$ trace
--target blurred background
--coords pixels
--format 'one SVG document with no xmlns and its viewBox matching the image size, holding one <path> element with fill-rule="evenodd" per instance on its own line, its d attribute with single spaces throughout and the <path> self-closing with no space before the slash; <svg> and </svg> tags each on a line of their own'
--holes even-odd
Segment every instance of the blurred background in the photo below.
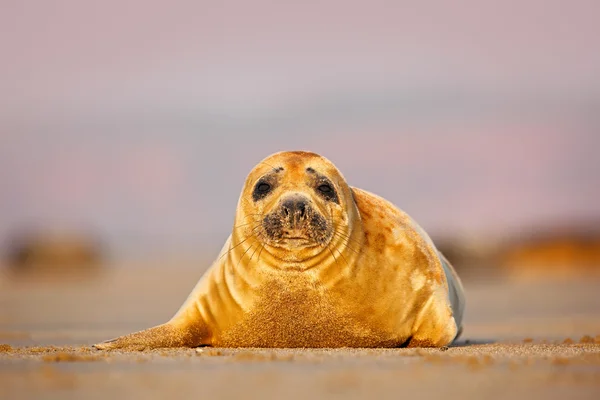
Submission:
<svg viewBox="0 0 600 400">
<path fill-rule="evenodd" d="M 516 276 L 599 272 L 600 258 L 600 50 L 598 45 L 600 5 L 597 1 L 510 0 L 502 1 L 321 1 L 317 2 L 235 1 L 49 1 L 3 0 L 0 9 L 0 89 L 0 244 L 6 265 L 51 264 L 55 268 L 82 263 L 126 268 L 133 261 L 172 269 L 178 259 L 201 272 L 216 255 L 231 230 L 238 197 L 247 173 L 260 159 L 276 151 L 297 149 L 315 151 L 335 162 L 350 184 L 379 194 L 409 213 L 424 227 L 465 276 L 500 270 Z"/>
</svg>

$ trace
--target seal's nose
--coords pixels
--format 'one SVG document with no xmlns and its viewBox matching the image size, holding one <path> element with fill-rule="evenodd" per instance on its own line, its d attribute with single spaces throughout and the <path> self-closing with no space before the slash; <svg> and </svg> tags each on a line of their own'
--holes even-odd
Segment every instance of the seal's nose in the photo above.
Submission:
<svg viewBox="0 0 600 400">
<path fill-rule="evenodd" d="M 293 195 L 286 198 L 282 201 L 281 207 L 283 215 L 293 224 L 297 223 L 304 219 L 308 205 L 308 200 L 304 197 L 300 195 Z"/>
</svg>

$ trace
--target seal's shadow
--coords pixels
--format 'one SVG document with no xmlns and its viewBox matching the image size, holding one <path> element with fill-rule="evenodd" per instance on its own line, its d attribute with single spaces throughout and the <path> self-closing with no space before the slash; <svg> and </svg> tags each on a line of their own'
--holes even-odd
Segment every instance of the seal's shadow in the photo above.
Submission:
<svg viewBox="0 0 600 400">
<path fill-rule="evenodd" d="M 447 347 L 466 347 L 474 345 L 493 344 L 497 342 L 497 340 L 491 339 L 461 339 L 454 342 L 450 345 Z"/>
</svg>

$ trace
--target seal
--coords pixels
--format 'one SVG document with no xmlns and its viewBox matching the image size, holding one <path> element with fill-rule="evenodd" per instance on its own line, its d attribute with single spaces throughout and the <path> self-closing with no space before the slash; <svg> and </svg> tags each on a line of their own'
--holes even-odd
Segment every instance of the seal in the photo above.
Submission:
<svg viewBox="0 0 600 400">
<path fill-rule="evenodd" d="M 460 334 L 465 301 L 462 284 L 451 265 L 435 247 L 428 235 L 405 213 L 384 199 L 361 189 L 351 187 L 330 160 L 314 153 L 294 151 L 276 153 L 264 159 L 250 173 L 245 182 L 238 204 L 232 232 L 217 258 L 170 321 L 158 326 L 95 345 L 96 349 L 116 349 L 139 350 L 168 347 L 194 347 L 206 345 L 220 347 L 434 347 L 448 345 Z"/>
</svg>

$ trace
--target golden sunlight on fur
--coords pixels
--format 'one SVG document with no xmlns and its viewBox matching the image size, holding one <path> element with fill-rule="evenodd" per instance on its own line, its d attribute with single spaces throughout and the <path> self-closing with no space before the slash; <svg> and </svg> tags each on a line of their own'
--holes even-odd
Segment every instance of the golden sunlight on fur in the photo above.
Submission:
<svg viewBox="0 0 600 400">
<path fill-rule="evenodd" d="M 444 346 L 452 342 L 460 332 L 464 307 L 464 296 L 461 283 L 453 268 L 437 250 L 425 232 L 406 214 L 384 199 L 348 185 L 342 175 L 330 161 L 314 153 L 296 151 L 276 153 L 261 161 L 248 175 L 239 200 L 233 230 L 217 259 L 201 279 L 175 316 L 165 324 L 95 345 L 99 349 L 125 349 L 136 350 L 164 347 L 194 347 L 202 345 L 225 347 L 367 347 Z"/>
</svg>

